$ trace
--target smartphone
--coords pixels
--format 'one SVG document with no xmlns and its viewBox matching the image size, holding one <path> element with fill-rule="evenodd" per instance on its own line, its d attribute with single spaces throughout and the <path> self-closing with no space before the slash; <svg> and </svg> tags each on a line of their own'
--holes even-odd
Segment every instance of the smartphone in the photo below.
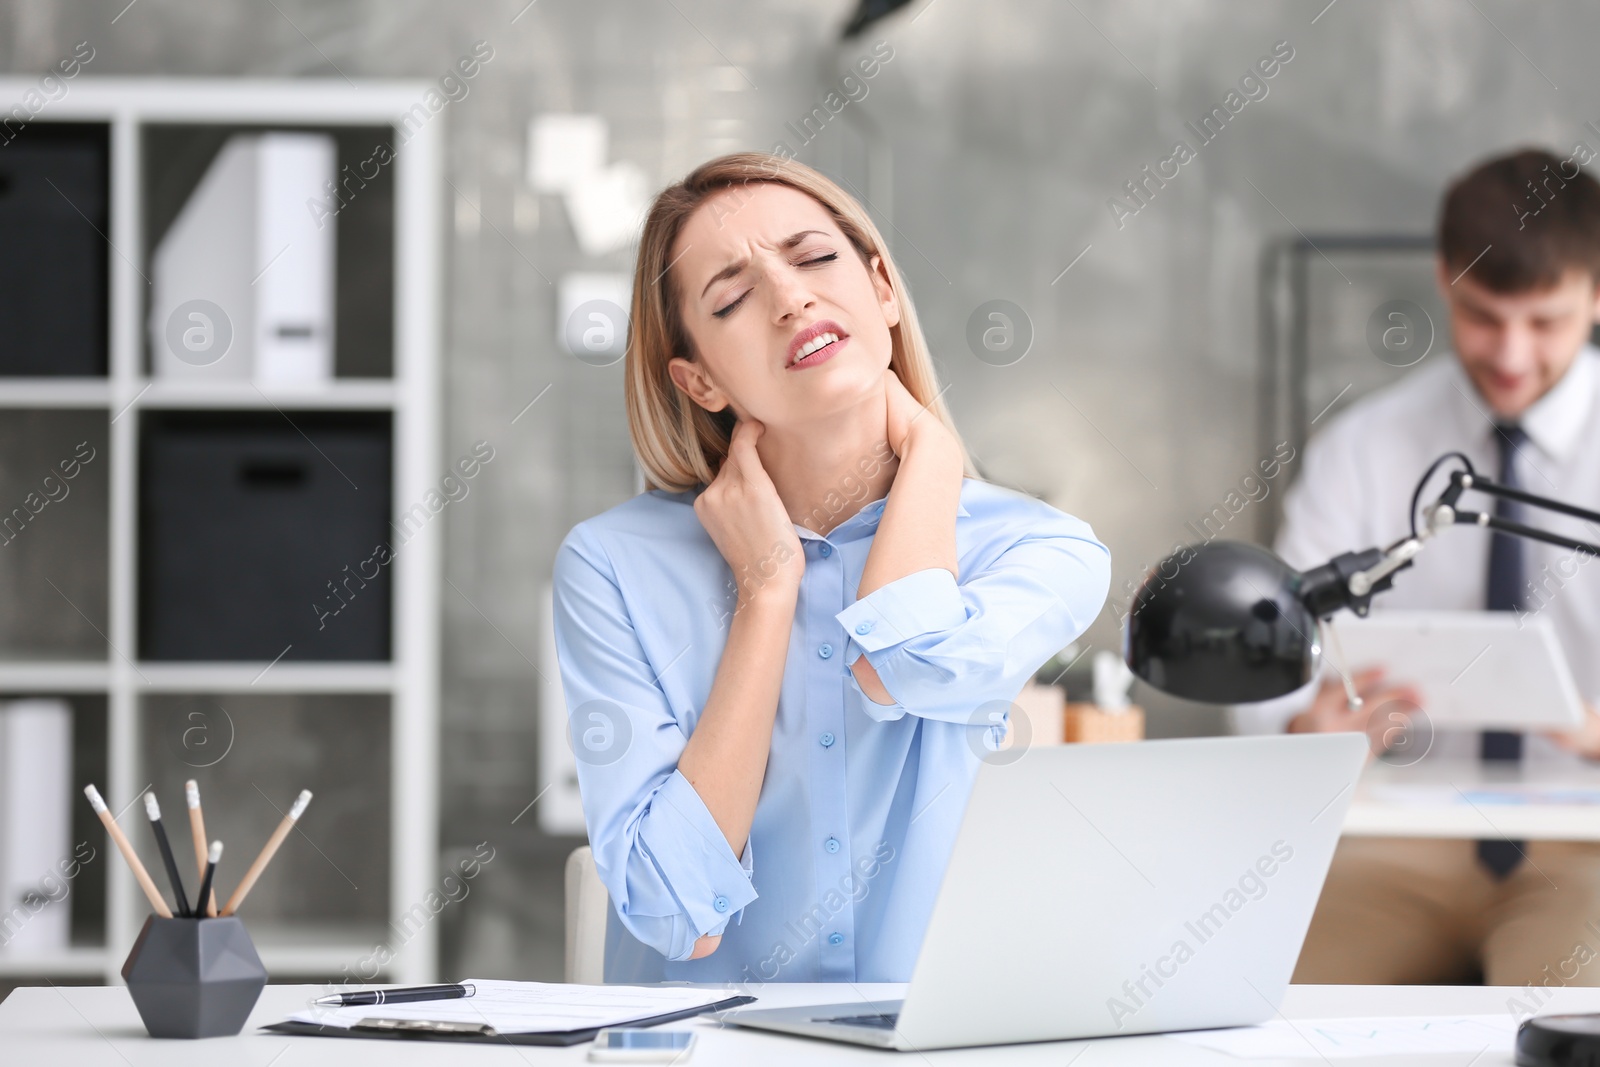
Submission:
<svg viewBox="0 0 1600 1067">
<path fill-rule="evenodd" d="M 681 1063 L 687 1061 L 692 1053 L 695 1041 L 695 1033 L 685 1030 L 672 1030 L 609 1028 L 598 1033 L 588 1055 L 589 1061 L 619 1063 Z"/>
</svg>

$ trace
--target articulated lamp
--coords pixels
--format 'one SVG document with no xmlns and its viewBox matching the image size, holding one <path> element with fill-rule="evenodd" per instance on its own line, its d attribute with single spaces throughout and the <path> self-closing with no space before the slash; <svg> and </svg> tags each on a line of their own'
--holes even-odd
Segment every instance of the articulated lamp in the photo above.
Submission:
<svg viewBox="0 0 1600 1067">
<path fill-rule="evenodd" d="M 1395 574 L 1413 563 L 1428 538 L 1453 525 L 1474 525 L 1598 556 L 1600 547 L 1487 514 L 1458 508 L 1460 496 L 1471 489 L 1600 524 L 1600 514 L 1479 478 L 1466 456 L 1450 452 L 1432 464 L 1412 495 L 1411 535 L 1386 548 L 1346 553 L 1305 572 L 1296 571 L 1270 552 L 1241 542 L 1216 541 L 1181 549 L 1154 567 L 1136 593 L 1125 633 L 1124 657 L 1133 673 L 1156 688 L 1178 697 L 1210 703 L 1250 703 L 1281 697 L 1313 681 L 1318 665 L 1317 623 L 1344 609 L 1366 616 L 1373 596 L 1390 588 Z M 1520 1024 L 1515 1043 L 1518 1063 L 1546 1067 L 1600 1063 L 1600 1014 L 1539 1015 Z M 1416 529 L 1417 508 L 1423 487 L 1439 467 L 1453 457 L 1461 462 L 1439 499 L 1424 509 L 1425 526 Z M 1361 703 L 1347 676 L 1345 685 L 1349 706 L 1357 709 Z"/>
<path fill-rule="evenodd" d="M 1179 549 L 1151 570 L 1135 594 L 1124 636 L 1124 658 L 1133 673 L 1157 689 L 1188 700 L 1224 704 L 1254 703 L 1283 696 L 1309 683 L 1316 675 L 1320 653 L 1316 624 L 1345 608 L 1365 617 L 1374 595 L 1390 589 L 1396 573 L 1411 565 L 1430 537 L 1453 525 L 1473 525 L 1600 556 L 1600 547 L 1485 513 L 1458 508 L 1459 498 L 1470 489 L 1600 524 L 1600 514 L 1489 481 L 1476 473 L 1467 457 L 1454 451 L 1437 459 L 1420 481 L 1411 501 L 1411 535 L 1385 548 L 1345 553 L 1313 569 L 1298 572 L 1267 550 L 1241 542 L 1214 541 Z M 1461 463 L 1440 498 L 1423 510 L 1425 525 L 1417 530 L 1417 507 L 1424 485 L 1452 457 Z M 1360 704 L 1346 678 L 1352 707 Z"/>
</svg>

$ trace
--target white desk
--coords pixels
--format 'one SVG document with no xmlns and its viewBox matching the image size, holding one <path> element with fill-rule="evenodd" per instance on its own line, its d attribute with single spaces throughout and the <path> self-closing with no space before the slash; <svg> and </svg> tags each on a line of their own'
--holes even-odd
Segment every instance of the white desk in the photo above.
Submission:
<svg viewBox="0 0 1600 1067">
<path fill-rule="evenodd" d="M 1472 794 L 1483 787 L 1511 785 L 1549 790 L 1570 789 L 1600 794 L 1600 763 L 1573 759 L 1533 760 L 1507 768 L 1485 767 L 1481 761 L 1424 759 L 1411 767 L 1397 767 L 1374 760 L 1362 775 L 1342 830 L 1350 835 L 1455 838 L 1484 838 L 1507 837 L 1520 840 L 1600 841 L 1600 804 L 1539 802 L 1522 804 L 1490 803 Z"/>
<path fill-rule="evenodd" d="M 0 1006 L 0 1063 L 70 1067 L 315 1067 L 319 1065 L 527 1065 L 586 1063 L 587 1044 L 564 1048 L 523 1047 L 301 1037 L 255 1032 L 253 1027 L 280 1020 L 322 989 L 310 986 L 268 986 L 241 1036 L 193 1041 L 149 1040 L 125 989 L 118 987 L 31 987 L 15 990 Z M 903 1054 L 742 1030 L 699 1019 L 687 1024 L 700 1032 L 699 1047 L 689 1067 L 808 1066 L 819 1063 L 988 1065 L 1000 1063 L 1064 1067 L 1084 1057 L 1085 1067 L 1147 1067 L 1152 1064 L 1266 1066 L 1275 1061 L 1243 1060 L 1159 1036 Z M 1476 1014 L 1503 1013 L 1516 989 L 1497 987 L 1375 987 L 1299 986 L 1290 988 L 1283 1013 L 1292 1020 L 1349 1016 Z M 769 985 L 758 991 L 763 1007 L 899 997 L 903 987 L 884 985 Z M 1543 1011 L 1600 1011 L 1600 989 L 1557 989 Z M 1512 1050 L 1490 1049 L 1475 1060 L 1472 1067 L 1502 1067 L 1513 1063 Z M 1397 1064 L 1401 1059 L 1339 1061 L 1353 1065 Z M 1439 1067 L 1446 1059 L 1429 1057 L 1413 1061 Z"/>
</svg>

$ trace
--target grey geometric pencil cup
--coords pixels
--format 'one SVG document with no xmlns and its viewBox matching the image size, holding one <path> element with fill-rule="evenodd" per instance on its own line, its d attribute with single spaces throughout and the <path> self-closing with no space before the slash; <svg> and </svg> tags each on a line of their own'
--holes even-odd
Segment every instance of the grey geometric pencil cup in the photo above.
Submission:
<svg viewBox="0 0 1600 1067">
<path fill-rule="evenodd" d="M 166 918 L 150 915 L 120 971 L 151 1038 L 193 1038 L 235 1035 L 241 1030 L 267 981 L 267 973 L 241 921 L 235 917 L 197 918 Z"/>
</svg>

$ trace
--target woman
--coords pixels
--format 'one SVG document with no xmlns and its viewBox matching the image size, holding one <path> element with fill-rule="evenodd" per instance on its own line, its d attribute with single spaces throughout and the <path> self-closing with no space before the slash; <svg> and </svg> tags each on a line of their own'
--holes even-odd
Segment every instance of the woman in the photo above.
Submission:
<svg viewBox="0 0 1600 1067">
<path fill-rule="evenodd" d="M 1090 625 L 1108 592 L 1109 556 L 1087 525 L 1036 500 L 977 480 L 945 408 L 907 290 L 874 224 L 848 195 L 814 170 L 780 158 L 741 153 L 709 162 L 658 196 L 645 222 L 635 274 L 625 384 L 630 433 L 651 489 L 571 530 L 554 563 L 555 632 L 590 843 L 614 908 L 607 939 L 607 981 L 907 981 L 977 768 L 1010 702 L 1036 669 Z"/>
</svg>

